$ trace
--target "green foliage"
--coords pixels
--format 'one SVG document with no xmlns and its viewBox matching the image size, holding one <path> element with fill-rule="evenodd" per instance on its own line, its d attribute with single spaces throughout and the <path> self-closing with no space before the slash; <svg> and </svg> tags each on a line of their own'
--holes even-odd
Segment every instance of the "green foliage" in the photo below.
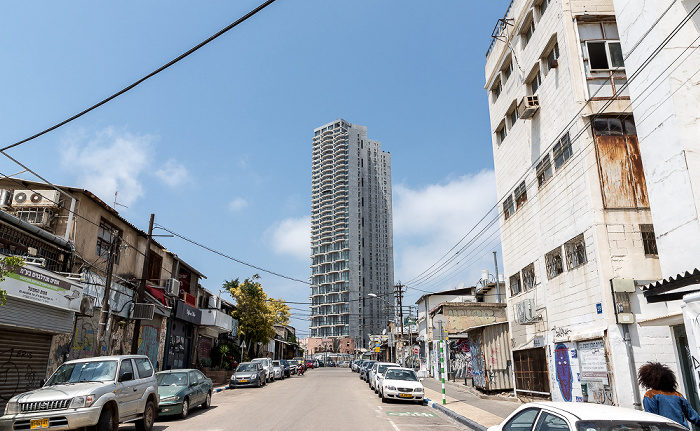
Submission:
<svg viewBox="0 0 700 431">
<path fill-rule="evenodd" d="M 238 278 L 232 281 L 225 281 L 223 288 L 227 290 L 235 300 L 237 309 L 231 315 L 238 320 L 238 336 L 245 340 L 248 351 L 248 356 L 254 356 L 257 343 L 267 343 L 274 335 L 273 325 L 285 325 L 289 323 L 290 315 L 290 310 L 283 299 L 269 298 L 258 281 L 260 277 L 256 274 L 241 283 Z"/>
<path fill-rule="evenodd" d="M 0 284 L 5 280 L 6 275 L 15 271 L 18 267 L 26 265 L 24 261 L 21 257 L 15 256 L 6 256 L 0 260 Z M 7 293 L 4 289 L 0 288 L 0 306 L 5 305 L 7 298 Z"/>
</svg>

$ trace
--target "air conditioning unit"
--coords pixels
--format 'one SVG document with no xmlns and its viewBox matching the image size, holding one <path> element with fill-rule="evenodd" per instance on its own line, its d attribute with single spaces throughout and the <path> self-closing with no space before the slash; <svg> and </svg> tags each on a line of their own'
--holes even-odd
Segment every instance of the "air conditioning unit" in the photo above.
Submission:
<svg viewBox="0 0 700 431">
<path fill-rule="evenodd" d="M 216 296 L 210 296 L 208 302 L 208 307 L 211 309 L 219 309 L 220 307 L 220 298 Z"/>
<path fill-rule="evenodd" d="M 553 69 L 558 67 L 558 59 L 554 58 L 550 60 L 548 64 L 549 68 L 549 69 Z"/>
<path fill-rule="evenodd" d="M 173 278 L 169 279 L 165 279 L 165 294 L 169 296 L 178 297 L 180 293 L 180 282 L 177 280 Z"/>
<path fill-rule="evenodd" d="M 135 320 L 149 320 L 153 319 L 155 308 L 154 304 L 146 303 L 133 303 L 130 310 L 129 317 Z"/>
<path fill-rule="evenodd" d="M 533 95 L 523 97 L 518 105 L 518 112 L 519 118 L 524 119 L 528 119 L 534 116 L 540 105 L 539 106 L 538 96 Z"/>
<path fill-rule="evenodd" d="M 15 190 L 12 201 L 12 207 L 57 207 L 59 202 L 60 194 L 57 190 L 40 190 L 36 191 L 30 190 Z"/>
<path fill-rule="evenodd" d="M 516 323 L 521 324 L 528 324 L 533 323 L 537 320 L 537 316 L 535 311 L 535 307 L 534 300 L 530 299 L 525 299 L 515 304 L 515 319 Z"/>
<path fill-rule="evenodd" d="M 11 190 L 5 189 L 0 189 L 0 208 L 6 209 L 10 207 L 12 203 L 13 192 Z"/>
<path fill-rule="evenodd" d="M 79 313 L 81 315 L 92 317 L 94 314 L 94 299 L 89 296 L 83 296 L 80 304 Z"/>
</svg>

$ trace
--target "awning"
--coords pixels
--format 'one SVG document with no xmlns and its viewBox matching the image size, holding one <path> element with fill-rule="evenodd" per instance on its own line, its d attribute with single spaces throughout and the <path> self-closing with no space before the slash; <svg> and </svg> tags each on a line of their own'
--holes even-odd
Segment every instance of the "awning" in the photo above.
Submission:
<svg viewBox="0 0 700 431">
<path fill-rule="evenodd" d="M 503 322 L 496 322 L 475 326 L 471 327 L 457 334 L 452 334 L 452 337 L 458 335 L 467 333 L 472 330 L 492 326 L 504 324 L 508 324 L 508 320 Z"/>
<path fill-rule="evenodd" d="M 671 326 L 683 324 L 683 317 L 682 312 L 679 311 L 665 315 L 638 321 L 639 326 Z"/>
<path fill-rule="evenodd" d="M 700 270 L 696 267 L 692 273 L 686 271 L 684 274 L 679 274 L 675 277 L 670 277 L 659 282 L 652 283 L 641 288 L 648 303 L 653 303 L 676 300 L 682 299 L 684 295 L 700 291 Z"/>
</svg>

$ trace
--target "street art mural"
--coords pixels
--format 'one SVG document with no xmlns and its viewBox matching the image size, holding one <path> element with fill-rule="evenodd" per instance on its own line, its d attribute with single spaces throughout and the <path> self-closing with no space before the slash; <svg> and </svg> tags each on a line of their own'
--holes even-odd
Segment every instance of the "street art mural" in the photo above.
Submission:
<svg viewBox="0 0 700 431">
<path fill-rule="evenodd" d="M 459 340 L 451 341 L 449 346 L 450 352 L 450 369 L 454 374 L 455 378 L 464 378 L 473 376 L 472 372 L 471 353 L 468 339 L 461 339 Z"/>
<path fill-rule="evenodd" d="M 559 385 L 559 389 L 564 401 L 570 402 L 572 399 L 572 385 L 573 381 L 570 357 L 569 356 L 569 350 L 565 344 L 560 343 L 556 345 L 554 354 L 555 356 L 554 360 L 555 362 L 556 378 Z"/>
<path fill-rule="evenodd" d="M 474 386 L 482 388 L 486 388 L 486 379 L 483 349 L 482 348 L 482 334 L 480 332 L 468 340 L 470 349 L 473 381 Z"/>
<path fill-rule="evenodd" d="M 159 328 L 149 325 L 142 325 L 140 328 L 138 346 L 138 354 L 147 355 L 157 369 L 157 364 L 159 349 Z"/>
</svg>

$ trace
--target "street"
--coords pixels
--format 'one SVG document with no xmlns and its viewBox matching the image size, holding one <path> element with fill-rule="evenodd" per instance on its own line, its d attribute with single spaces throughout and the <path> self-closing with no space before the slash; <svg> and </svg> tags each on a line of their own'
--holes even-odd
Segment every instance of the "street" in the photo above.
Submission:
<svg viewBox="0 0 700 431">
<path fill-rule="evenodd" d="M 383 403 L 359 376 L 346 368 L 322 368 L 310 370 L 301 377 L 297 376 L 273 382 L 262 388 L 241 388 L 213 394 L 211 409 L 194 408 L 187 419 L 163 418 L 156 421 L 153 431 L 204 430 L 224 430 L 233 429 L 256 430 L 305 430 L 324 429 L 357 431 L 365 429 L 393 431 L 437 427 L 444 431 L 468 429 L 427 406 L 410 403 Z M 120 426 L 122 431 L 135 429 L 133 423 Z"/>
</svg>

